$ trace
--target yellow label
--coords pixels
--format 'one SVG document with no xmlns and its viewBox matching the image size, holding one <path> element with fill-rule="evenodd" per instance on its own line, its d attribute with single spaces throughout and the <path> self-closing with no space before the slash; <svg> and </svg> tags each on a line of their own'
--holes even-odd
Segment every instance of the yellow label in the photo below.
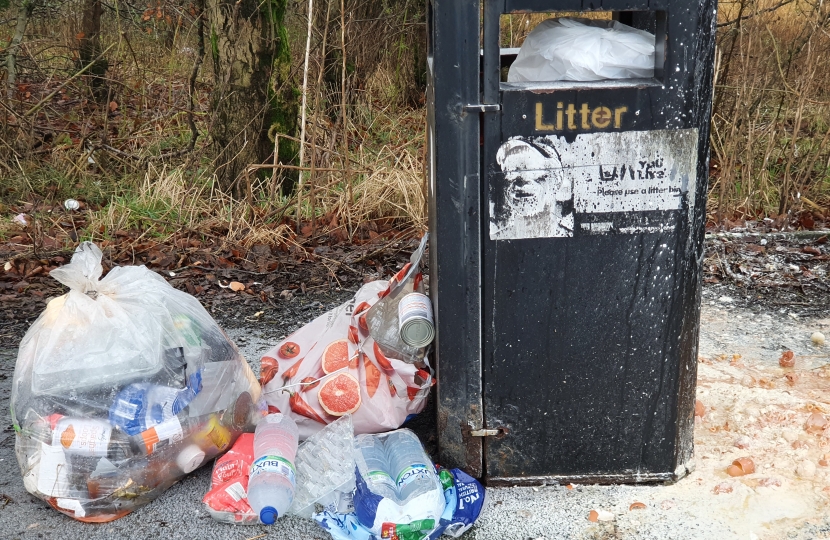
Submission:
<svg viewBox="0 0 830 540">
<path fill-rule="evenodd" d="M 208 445 L 212 445 L 220 451 L 224 450 L 230 445 L 231 434 L 229 430 L 220 424 L 216 416 L 212 415 L 206 426 L 196 435 L 195 439 L 201 446 Z"/>
<path fill-rule="evenodd" d="M 559 131 L 574 131 L 596 129 L 621 128 L 624 115 L 628 113 L 628 106 L 621 106 L 613 108 L 603 105 L 594 107 L 587 103 L 582 103 L 579 109 L 572 103 L 558 102 L 555 110 L 547 110 L 542 102 L 536 102 L 535 107 L 535 130 L 544 132 Z"/>
</svg>

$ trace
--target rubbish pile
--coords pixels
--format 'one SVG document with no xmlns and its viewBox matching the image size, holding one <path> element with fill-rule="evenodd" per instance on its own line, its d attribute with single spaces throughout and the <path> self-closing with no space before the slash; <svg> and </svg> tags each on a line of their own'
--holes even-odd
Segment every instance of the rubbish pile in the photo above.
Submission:
<svg viewBox="0 0 830 540">
<path fill-rule="evenodd" d="M 14 378 L 11 401 L 18 459 L 26 489 L 66 515 L 87 523 L 116 520 L 158 497 L 177 480 L 217 457 L 204 503 L 215 521 L 234 524 L 271 524 L 288 513 L 315 520 L 335 538 L 395 538 L 416 540 L 463 533 L 476 519 L 487 501 L 482 485 L 459 470 L 448 471 L 432 463 L 415 434 L 399 428 L 409 416 L 421 412 L 434 381 L 427 354 L 434 335 L 431 305 L 424 288 L 420 266 L 427 238 L 392 280 L 367 283 L 351 300 L 308 324 L 263 356 L 259 383 L 236 347 L 194 297 L 175 289 L 146 267 L 115 267 L 102 279 L 102 252 L 91 242 L 80 245 L 69 264 L 50 273 L 71 291 L 51 301 L 21 342 Z"/>
<path fill-rule="evenodd" d="M 258 382 L 239 351 L 195 298 L 170 286 L 165 280 L 144 267 L 117 267 L 102 279 L 101 250 L 87 241 L 78 248 L 69 264 L 52 272 L 52 276 L 71 289 L 67 294 L 52 300 L 26 334 L 20 346 L 12 387 L 12 417 L 17 434 L 16 451 L 26 489 L 59 511 L 81 521 L 102 522 L 117 519 L 151 501 L 181 477 L 228 449 L 242 432 L 249 431 L 266 410 Z"/>
</svg>

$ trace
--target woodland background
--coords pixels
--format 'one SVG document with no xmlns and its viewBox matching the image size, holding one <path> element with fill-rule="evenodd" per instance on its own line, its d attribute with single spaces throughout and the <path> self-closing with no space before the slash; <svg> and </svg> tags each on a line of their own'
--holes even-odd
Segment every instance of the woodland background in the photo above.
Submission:
<svg viewBox="0 0 830 540">
<path fill-rule="evenodd" d="M 245 249 L 261 246 L 289 251 L 301 245 L 356 243 L 416 236 L 426 228 L 425 136 L 425 5 L 421 0 L 91 0 L 0 0 L 0 241 L 13 251 L 61 251 L 84 239 L 136 246 L 171 242 L 180 247 L 220 241 Z M 709 228 L 812 229 L 824 226 L 830 214 L 830 5 L 821 0 L 741 0 L 720 3 L 716 58 L 716 88 L 712 121 Z M 543 15 L 504 15 L 502 45 L 517 47 Z M 79 200 L 79 210 L 64 209 L 65 199 Z"/>
</svg>

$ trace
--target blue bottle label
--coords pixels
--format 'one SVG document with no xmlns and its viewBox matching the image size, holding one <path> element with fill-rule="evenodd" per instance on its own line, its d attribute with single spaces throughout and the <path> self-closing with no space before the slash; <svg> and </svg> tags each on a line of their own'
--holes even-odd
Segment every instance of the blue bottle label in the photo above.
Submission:
<svg viewBox="0 0 830 540">
<path fill-rule="evenodd" d="M 296 473 L 293 464 L 281 456 L 268 456 L 264 456 L 256 460 L 251 466 L 249 480 L 262 473 L 270 472 L 280 474 L 288 478 L 293 486 L 296 486 Z"/>
<path fill-rule="evenodd" d="M 429 473 L 429 470 L 426 464 L 415 463 L 403 470 L 398 476 L 396 482 L 398 489 L 400 490 L 410 483 L 420 478 L 427 477 Z"/>
</svg>

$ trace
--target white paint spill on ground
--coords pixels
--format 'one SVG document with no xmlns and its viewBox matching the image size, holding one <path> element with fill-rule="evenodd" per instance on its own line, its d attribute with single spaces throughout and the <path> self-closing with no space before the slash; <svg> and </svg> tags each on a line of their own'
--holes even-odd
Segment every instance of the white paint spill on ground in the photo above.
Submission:
<svg viewBox="0 0 830 540">
<path fill-rule="evenodd" d="M 821 454 L 830 453 L 830 431 L 816 434 L 804 430 L 805 421 L 814 410 L 830 414 L 830 348 L 817 348 L 811 341 L 812 332 L 830 330 L 830 320 L 792 319 L 781 313 L 767 314 L 742 308 L 705 305 L 702 309 L 698 396 L 707 413 L 695 423 L 695 471 L 676 484 L 665 486 L 578 486 L 572 489 L 561 487 L 490 489 L 491 507 L 469 537 L 477 539 L 672 539 L 765 540 L 830 538 L 830 468 L 817 465 Z M 756 473 L 734 478 L 725 473 L 734 459 L 750 456 L 756 464 Z M 796 368 L 787 371 L 778 365 L 778 359 L 785 348 L 795 351 Z M 590 510 L 612 511 L 615 520 L 608 522 L 589 522 Z M 805 460 L 816 465 L 813 477 L 800 476 L 796 470 Z M 644 502 L 646 509 L 628 510 L 633 502 Z M 785 376 L 789 373 L 798 375 L 793 383 Z"/>
</svg>

